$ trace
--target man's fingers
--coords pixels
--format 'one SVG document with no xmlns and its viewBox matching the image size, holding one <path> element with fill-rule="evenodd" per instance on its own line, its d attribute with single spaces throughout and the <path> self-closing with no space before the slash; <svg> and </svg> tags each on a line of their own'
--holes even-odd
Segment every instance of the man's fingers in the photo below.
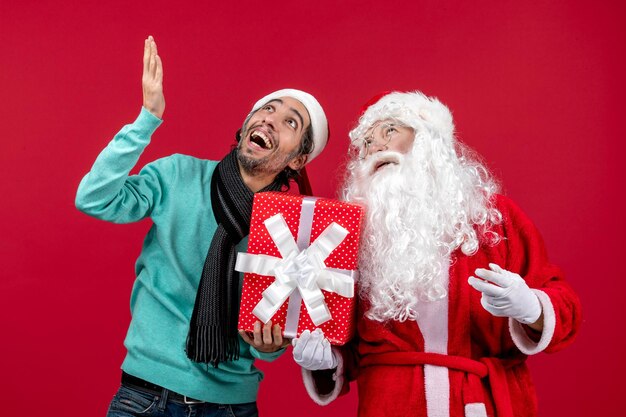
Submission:
<svg viewBox="0 0 626 417">
<path fill-rule="evenodd" d="M 254 325 L 253 334 L 253 342 L 255 346 L 261 346 L 262 342 L 261 329 L 261 324 L 258 320 Z"/>
<path fill-rule="evenodd" d="M 144 41 L 143 67 L 143 74 L 147 76 L 149 68 L 150 48 L 150 42 L 149 38 Z"/>
<path fill-rule="evenodd" d="M 252 334 L 243 330 L 239 330 L 239 333 L 242 339 L 247 343 L 253 346 L 258 350 L 262 352 L 274 352 L 278 350 L 278 348 L 286 347 L 291 341 L 282 338 L 281 332 L 282 330 L 279 324 L 272 326 L 271 321 L 264 325 L 259 321 L 254 323 Z"/>
<path fill-rule="evenodd" d="M 153 79 L 155 74 L 156 68 L 156 45 L 154 41 L 151 41 L 150 49 L 149 70 L 149 74 Z"/>
<path fill-rule="evenodd" d="M 163 68 L 161 59 L 159 55 L 157 54 L 155 58 L 156 58 L 156 69 L 155 76 L 156 80 L 160 83 L 162 83 L 163 77 Z"/>
<path fill-rule="evenodd" d="M 262 332 L 263 343 L 266 344 L 272 344 L 272 322 L 271 320 L 264 324 Z"/>
<path fill-rule="evenodd" d="M 253 341 L 249 336 L 245 330 L 239 330 L 239 333 L 242 338 L 245 342 L 249 344 L 253 344 Z"/>
<path fill-rule="evenodd" d="M 153 47 L 152 54 L 152 63 L 153 67 L 152 68 L 152 74 L 155 78 L 158 70 L 158 63 L 160 59 L 158 55 L 158 49 L 155 41 L 153 39 L 152 43 Z"/>
<path fill-rule="evenodd" d="M 283 339 L 280 325 L 276 324 L 272 327 L 273 344 L 276 346 L 280 346 L 279 347 L 283 345 Z"/>
</svg>

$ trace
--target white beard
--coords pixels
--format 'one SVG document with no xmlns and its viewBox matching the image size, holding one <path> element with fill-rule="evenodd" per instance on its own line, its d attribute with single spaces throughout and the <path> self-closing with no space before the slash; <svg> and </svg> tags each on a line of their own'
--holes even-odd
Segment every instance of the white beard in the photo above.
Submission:
<svg viewBox="0 0 626 417">
<path fill-rule="evenodd" d="M 379 152 L 364 161 L 353 160 L 348 166 L 349 176 L 344 187 L 344 200 L 364 204 L 367 211 L 359 257 L 360 279 L 360 294 L 370 302 L 367 317 L 379 321 L 417 319 L 416 307 L 418 303 L 439 300 L 447 295 L 446 275 L 449 268 L 450 255 L 457 248 L 470 255 L 478 249 L 478 238 L 474 229 L 475 224 L 485 225 L 487 219 L 498 220 L 489 204 L 490 193 L 485 193 L 485 183 L 476 172 L 459 162 L 454 153 L 439 159 L 435 158 L 427 142 L 417 140 L 411 154 L 404 155 L 393 152 Z M 376 170 L 376 166 L 384 161 L 393 162 Z"/>
</svg>

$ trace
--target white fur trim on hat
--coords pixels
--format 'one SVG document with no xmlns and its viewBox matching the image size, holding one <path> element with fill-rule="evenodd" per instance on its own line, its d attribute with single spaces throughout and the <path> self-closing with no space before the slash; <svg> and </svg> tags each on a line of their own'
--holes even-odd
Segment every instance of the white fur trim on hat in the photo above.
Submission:
<svg viewBox="0 0 626 417">
<path fill-rule="evenodd" d="M 328 138 L 328 124 L 326 116 L 323 109 L 317 100 L 312 95 L 300 90 L 292 89 L 282 89 L 269 94 L 257 101 L 253 107 L 252 112 L 256 111 L 262 106 L 272 100 L 284 97 L 289 97 L 298 100 L 304 105 L 308 112 L 311 120 L 311 124 L 313 135 L 313 141 L 314 145 L 313 150 L 308 156 L 307 160 L 307 164 L 320 154 L 326 145 Z"/>
<path fill-rule="evenodd" d="M 368 107 L 359 120 L 359 124 L 350 133 L 351 140 L 362 136 L 376 121 L 387 119 L 395 119 L 417 131 L 424 127 L 432 130 L 442 136 L 451 139 L 454 132 L 454 126 L 451 113 L 447 107 L 434 97 L 429 97 L 418 91 L 412 92 L 392 92 L 382 97 L 375 103 Z"/>
</svg>

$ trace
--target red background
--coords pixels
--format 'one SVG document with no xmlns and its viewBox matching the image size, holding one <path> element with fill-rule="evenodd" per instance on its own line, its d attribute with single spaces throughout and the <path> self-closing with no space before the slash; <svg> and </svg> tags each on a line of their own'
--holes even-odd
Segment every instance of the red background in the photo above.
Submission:
<svg viewBox="0 0 626 417">
<path fill-rule="evenodd" d="M 618 162 L 624 155 L 625 8 L 621 1 L 425 1 L 207 2 L 134 2 L 1 0 L 0 7 L 0 257 L 0 318 L 2 337 L 0 345 L 0 415 L 103 416 L 118 385 L 124 349 L 122 343 L 129 320 L 129 296 L 133 278 L 133 266 L 149 223 L 120 226 L 98 221 L 77 212 L 73 203 L 76 187 L 98 153 L 123 124 L 133 121 L 141 106 L 141 60 L 144 37 L 154 34 L 165 66 L 166 118 L 139 165 L 175 152 L 216 159 L 228 152 L 234 133 L 256 99 L 275 89 L 294 86 L 314 93 L 327 109 L 332 135 L 328 150 L 309 167 L 316 195 L 333 196 L 347 144 L 346 136 L 361 104 L 378 91 L 419 89 L 446 102 L 454 113 L 459 137 L 482 154 L 509 194 L 533 218 L 544 235 L 553 261 L 563 267 L 582 298 L 585 320 L 577 342 L 567 350 L 554 355 L 541 354 L 529 360 L 538 390 L 541 416 L 579 416 L 616 415 L 623 396 L 624 352 L 623 295 L 625 287 L 620 263 L 624 247 L 624 181 Z M 258 400 L 264 416 L 317 415 L 354 415 L 357 399 L 355 393 L 323 409 L 308 400 L 299 381 L 299 372 L 288 355 L 262 368 L 268 372 Z"/>
</svg>

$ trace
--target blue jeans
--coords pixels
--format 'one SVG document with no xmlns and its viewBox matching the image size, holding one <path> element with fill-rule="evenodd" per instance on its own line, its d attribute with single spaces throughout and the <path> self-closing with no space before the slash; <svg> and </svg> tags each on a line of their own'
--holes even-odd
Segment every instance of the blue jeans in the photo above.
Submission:
<svg viewBox="0 0 626 417">
<path fill-rule="evenodd" d="M 258 417 L 258 413 L 256 402 L 241 404 L 217 404 L 213 403 L 185 404 L 168 400 L 162 395 L 155 395 L 130 388 L 122 385 L 111 402 L 107 413 L 107 417 L 134 417 L 139 416 L 162 417 Z"/>
</svg>

